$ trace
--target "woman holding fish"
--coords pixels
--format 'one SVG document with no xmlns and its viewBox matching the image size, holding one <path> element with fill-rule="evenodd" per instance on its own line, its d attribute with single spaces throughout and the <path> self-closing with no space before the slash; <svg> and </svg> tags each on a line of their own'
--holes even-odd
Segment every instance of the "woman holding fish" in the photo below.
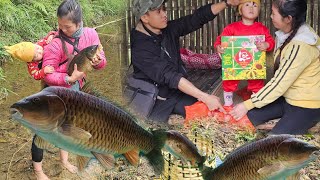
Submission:
<svg viewBox="0 0 320 180">
<path fill-rule="evenodd" d="M 318 36 L 310 26 L 306 24 L 306 20 L 307 4 L 306 0 L 275 0 L 272 4 L 272 12 L 271 16 L 273 24 L 279 31 L 276 32 L 276 36 L 275 61 L 274 65 L 275 69 L 274 77 L 260 90 L 256 93 L 252 95 L 250 99 L 235 106 L 230 113 L 235 119 L 239 119 L 247 114 L 251 122 L 256 126 L 273 119 L 280 118 L 279 122 L 275 126 L 271 131 L 272 134 L 305 134 L 312 127 L 320 121 L 320 63 L 319 59 L 320 51 L 320 40 Z"/>
<path fill-rule="evenodd" d="M 76 0 L 65 0 L 60 5 L 57 10 L 59 33 L 58 38 L 54 38 L 50 44 L 44 48 L 43 63 L 43 67 L 48 66 L 48 65 L 54 67 L 55 72 L 45 77 L 45 81 L 48 86 L 60 86 L 80 90 L 84 82 L 85 72 L 78 70 L 77 64 L 73 64 L 74 70 L 68 75 L 67 71 L 69 62 L 70 62 L 75 54 L 79 54 L 77 58 L 78 65 L 82 63 L 81 61 L 89 61 L 90 65 L 95 69 L 101 69 L 105 67 L 106 63 L 106 59 L 103 50 L 97 52 L 96 54 L 98 44 L 100 46 L 100 41 L 97 32 L 91 28 L 83 27 L 82 11 L 80 5 Z M 48 177 L 43 173 L 42 168 L 43 150 L 38 148 L 33 141 L 32 150 L 32 156 L 34 168 L 38 179 L 48 179 Z M 62 165 L 68 169 L 71 172 L 76 173 L 77 168 L 68 162 L 68 152 L 61 150 L 61 157 Z M 40 137 L 35 136 L 35 140 Z"/>
</svg>

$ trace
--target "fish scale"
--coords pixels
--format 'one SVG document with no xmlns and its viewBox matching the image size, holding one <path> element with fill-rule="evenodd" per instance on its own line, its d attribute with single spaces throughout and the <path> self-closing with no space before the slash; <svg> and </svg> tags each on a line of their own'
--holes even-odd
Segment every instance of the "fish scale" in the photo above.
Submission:
<svg viewBox="0 0 320 180">
<path fill-rule="evenodd" d="M 225 159 L 224 163 L 214 169 L 206 168 L 203 172 L 204 179 L 221 180 L 243 179 L 254 180 L 263 180 L 261 179 L 275 180 L 281 178 L 287 177 L 295 173 L 309 162 L 314 159 L 313 152 L 314 152 L 320 149 L 294 138 L 289 135 L 280 135 L 276 136 L 270 137 L 245 145 L 235 150 L 229 155 Z"/>
</svg>

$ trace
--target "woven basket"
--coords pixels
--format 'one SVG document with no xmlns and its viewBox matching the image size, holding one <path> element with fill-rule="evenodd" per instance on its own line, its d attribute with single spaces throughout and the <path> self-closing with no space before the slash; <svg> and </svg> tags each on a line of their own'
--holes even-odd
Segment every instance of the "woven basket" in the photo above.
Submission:
<svg viewBox="0 0 320 180">
<path fill-rule="evenodd" d="M 189 163 L 187 164 L 183 164 L 181 160 L 174 157 L 173 155 L 166 151 L 163 151 L 165 162 L 163 174 L 160 177 L 161 179 L 166 180 L 178 180 L 182 179 L 191 180 L 203 180 L 202 175 L 198 167 L 197 166 L 193 166 Z M 205 135 L 202 135 L 195 131 L 194 132 L 190 131 L 187 135 L 188 138 L 196 145 L 198 149 L 200 154 L 204 156 L 207 156 L 207 159 L 204 165 L 208 166 L 209 167 L 215 167 L 215 154 L 213 141 Z"/>
</svg>

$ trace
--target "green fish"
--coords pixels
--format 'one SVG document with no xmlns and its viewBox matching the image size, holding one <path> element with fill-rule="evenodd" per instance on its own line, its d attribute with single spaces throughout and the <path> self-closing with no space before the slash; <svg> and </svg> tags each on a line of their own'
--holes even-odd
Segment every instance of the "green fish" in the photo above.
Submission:
<svg viewBox="0 0 320 180">
<path fill-rule="evenodd" d="M 206 157 L 200 155 L 197 148 L 195 144 L 185 136 L 176 131 L 172 130 L 168 130 L 170 131 L 167 131 L 167 136 L 165 144 L 165 148 L 174 156 L 180 159 L 183 163 L 187 163 L 187 161 L 190 161 L 193 166 L 197 163 L 199 167 L 203 167 L 202 166 L 206 159 Z"/>
<path fill-rule="evenodd" d="M 271 136 L 243 146 L 237 149 L 227 156 L 221 165 L 214 169 L 205 167 L 202 173 L 204 179 L 207 180 L 258 180 L 281 180 L 296 173 L 310 162 L 316 159 L 319 154 L 319 148 L 297 139 L 289 135 L 280 135 L 276 136 Z"/>
<path fill-rule="evenodd" d="M 74 71 L 74 64 L 77 64 L 77 67 L 78 71 L 85 72 L 90 71 L 92 70 L 92 66 L 91 63 L 90 63 L 96 55 L 99 49 L 99 45 L 92 45 L 80 51 L 68 64 L 67 74 L 70 76 L 71 76 L 73 71 Z"/>
<path fill-rule="evenodd" d="M 139 161 L 139 153 L 145 155 L 154 168 L 157 175 L 162 171 L 164 164 L 164 160 L 161 151 L 164 145 L 166 138 L 166 131 L 158 130 L 150 132 L 138 125 L 134 117 L 122 109 L 107 100 L 82 92 L 60 87 L 47 87 L 40 92 L 25 98 L 15 103 L 11 107 L 11 117 L 37 134 L 43 140 L 35 140 L 40 147 L 47 147 L 44 142 L 48 142 L 60 148 L 77 155 L 78 168 L 82 170 L 87 164 L 91 157 L 95 157 L 104 167 L 109 168 L 114 167 L 115 157 L 124 155 L 131 164 L 137 166 Z M 40 142 L 44 143 L 42 146 Z"/>
</svg>

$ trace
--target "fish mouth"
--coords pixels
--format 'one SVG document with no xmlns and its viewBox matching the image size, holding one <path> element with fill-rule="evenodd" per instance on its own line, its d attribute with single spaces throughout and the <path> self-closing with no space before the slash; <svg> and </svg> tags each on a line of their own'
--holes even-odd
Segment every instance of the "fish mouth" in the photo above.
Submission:
<svg viewBox="0 0 320 180">
<path fill-rule="evenodd" d="M 14 108 L 10 108 L 10 111 L 11 117 L 18 118 L 22 118 L 23 116 L 23 115 L 18 109 Z"/>
</svg>

